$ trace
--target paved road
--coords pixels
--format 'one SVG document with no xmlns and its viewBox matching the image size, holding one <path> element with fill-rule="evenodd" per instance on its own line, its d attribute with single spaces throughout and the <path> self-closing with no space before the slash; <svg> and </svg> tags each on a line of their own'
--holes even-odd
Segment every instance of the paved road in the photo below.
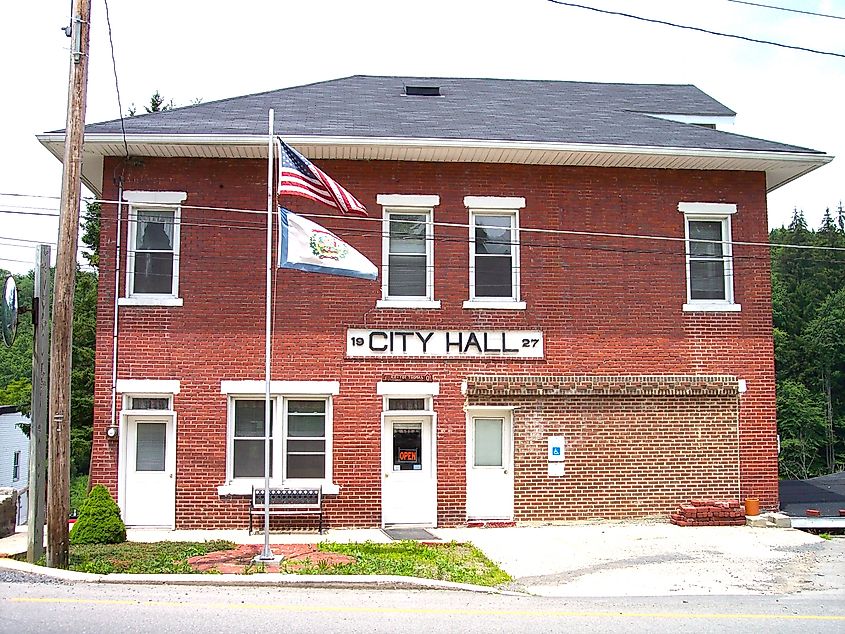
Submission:
<svg viewBox="0 0 845 634">
<path fill-rule="evenodd" d="M 269 631 L 290 633 L 339 632 L 377 633 L 478 632 L 592 632 L 606 630 L 617 632 L 736 632 L 737 627 L 747 631 L 808 632 L 845 631 L 845 603 L 841 595 L 813 593 L 789 596 L 740 596 L 620 598 L 558 598 L 496 595 L 449 591 L 354 590 L 138 586 L 107 586 L 96 584 L 38 584 L 19 578 L 12 582 L 0 582 L 0 632 L 41 634 L 53 632 L 154 632 L 163 634 L 181 632 L 254 632 Z"/>
</svg>

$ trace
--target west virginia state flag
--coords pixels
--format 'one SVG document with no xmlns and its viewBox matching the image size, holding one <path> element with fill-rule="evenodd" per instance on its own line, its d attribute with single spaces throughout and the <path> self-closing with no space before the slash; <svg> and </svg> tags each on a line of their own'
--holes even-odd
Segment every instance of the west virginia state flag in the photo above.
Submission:
<svg viewBox="0 0 845 634">
<path fill-rule="evenodd" d="M 353 277 L 372 280 L 377 279 L 378 271 L 375 265 L 347 243 L 325 228 L 280 206 L 279 213 L 280 241 L 279 246 L 279 267 L 288 268 L 311 272 Z"/>
</svg>

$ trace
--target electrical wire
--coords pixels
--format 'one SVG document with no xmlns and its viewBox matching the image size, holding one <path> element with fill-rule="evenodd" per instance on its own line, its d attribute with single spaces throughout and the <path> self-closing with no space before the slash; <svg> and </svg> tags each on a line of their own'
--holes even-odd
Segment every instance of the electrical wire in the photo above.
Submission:
<svg viewBox="0 0 845 634">
<path fill-rule="evenodd" d="M 121 101 L 114 49 L 112 30 L 110 19 L 108 0 L 104 0 L 106 20 L 112 61 L 119 115 L 125 152 L 125 158 L 129 159 L 129 152 Z"/>
<path fill-rule="evenodd" d="M 834 15 L 810 11 L 765 4 L 743 0 L 726 0 L 729 2 L 763 8 L 788 12 L 812 16 L 841 20 L 845 20 L 845 17 Z"/>
<path fill-rule="evenodd" d="M 617 11 L 613 11 L 559 0 L 546 0 L 553 4 L 574 8 L 579 8 L 603 14 L 629 18 L 641 21 L 713 35 L 755 43 L 768 45 L 815 54 L 845 58 L 845 54 L 792 45 L 735 34 L 731 34 L 688 25 L 684 25 L 663 20 L 645 17 Z"/>
<path fill-rule="evenodd" d="M 570 236 L 581 238 L 603 238 L 645 240 L 686 243 L 686 237 L 554 229 L 521 227 L 517 230 L 523 234 L 553 235 Z M 768 248 L 784 248 L 813 251 L 845 252 L 845 247 L 839 247 L 731 240 L 691 240 L 703 244 L 709 243 L 736 246 Z M 262 231 L 266 231 L 266 226 L 261 222 L 246 224 L 230 224 L 223 220 L 216 222 L 198 222 L 181 219 L 177 223 L 181 226 Z M 384 219 L 373 217 L 361 217 L 303 213 L 303 217 L 349 221 L 368 221 L 383 224 Z M 181 209 L 208 210 L 242 213 L 266 214 L 266 211 L 242 209 L 182 205 Z M 347 235 L 376 235 L 382 237 L 386 235 L 382 229 L 370 230 L 347 226 L 336 230 Z M 454 228 L 468 230 L 474 226 L 466 223 L 427 222 L 433 227 Z M 471 242 L 469 237 L 454 237 L 438 235 L 425 238 L 435 241 L 453 241 Z M 57 214 L 47 214 L 35 212 L 0 209 L 0 213 L 40 216 L 57 216 Z M 542 246 L 538 242 L 535 246 L 529 242 L 512 242 L 523 247 Z M 632 249 L 617 249 L 618 252 L 642 253 L 647 251 Z M 97 202 L 110 205 L 116 202 L 98 198 Z M 100 210 L 103 217 L 112 218 L 105 210 Z M 137 219 L 129 218 L 128 223 L 137 223 Z M 168 208 L 168 205 L 157 205 L 162 208 Z M 145 207 L 153 207 L 156 205 L 145 205 Z"/>
</svg>

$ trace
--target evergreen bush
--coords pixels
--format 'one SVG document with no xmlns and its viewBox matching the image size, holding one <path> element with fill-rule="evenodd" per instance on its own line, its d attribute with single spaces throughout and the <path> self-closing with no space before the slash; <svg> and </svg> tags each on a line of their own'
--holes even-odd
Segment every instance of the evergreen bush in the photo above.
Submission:
<svg viewBox="0 0 845 634">
<path fill-rule="evenodd" d="M 125 525 L 120 516 L 120 511 L 118 506 L 104 486 L 98 484 L 91 491 L 82 507 L 79 517 L 71 529 L 69 538 L 71 544 L 103 544 L 118 543 L 126 541 L 126 530 Z"/>
</svg>

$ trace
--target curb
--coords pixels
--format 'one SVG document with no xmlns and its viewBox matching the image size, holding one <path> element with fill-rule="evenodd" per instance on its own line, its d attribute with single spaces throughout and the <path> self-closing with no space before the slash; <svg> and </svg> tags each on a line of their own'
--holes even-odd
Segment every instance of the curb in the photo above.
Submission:
<svg viewBox="0 0 845 634">
<path fill-rule="evenodd" d="M 521 596 L 525 593 L 485 586 L 405 576 L 387 575 L 305 575 L 270 573 L 258 573 L 249 575 L 225 574 L 95 574 L 43 567 L 10 559 L 0 559 L 0 569 L 12 570 L 71 582 L 135 585 L 178 585 L 227 587 L 236 586 L 321 588 L 344 589 L 423 589 L 461 591 L 491 594 Z"/>
</svg>

